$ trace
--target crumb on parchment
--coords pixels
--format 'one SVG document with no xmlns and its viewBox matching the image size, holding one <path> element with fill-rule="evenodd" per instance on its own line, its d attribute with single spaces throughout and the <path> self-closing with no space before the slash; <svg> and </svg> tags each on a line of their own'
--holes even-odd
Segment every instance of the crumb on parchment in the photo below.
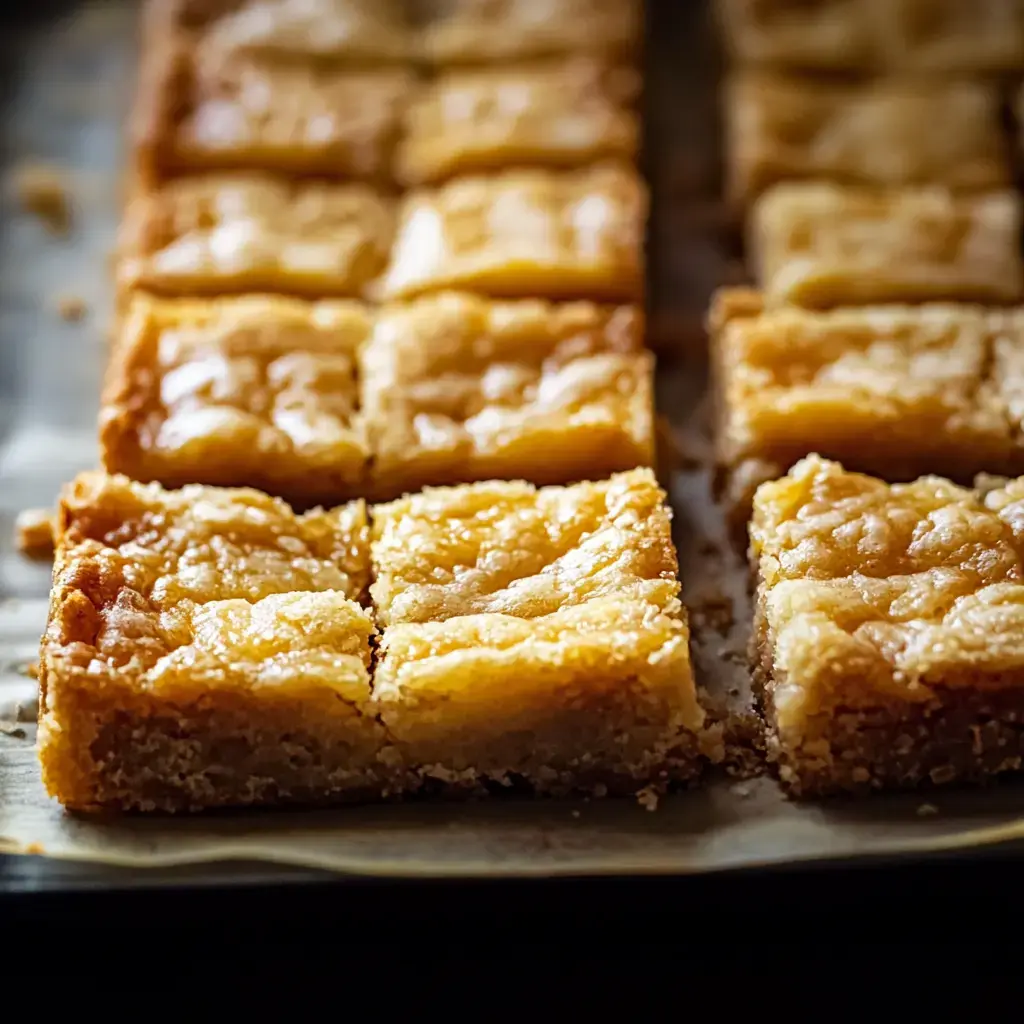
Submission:
<svg viewBox="0 0 1024 1024">
<path fill-rule="evenodd" d="M 637 792 L 637 801 L 644 809 L 650 812 L 657 810 L 660 798 L 657 790 L 653 787 L 645 787 Z"/>
<path fill-rule="evenodd" d="M 63 294 L 56 297 L 56 309 L 62 320 L 69 322 L 76 322 L 82 320 L 88 312 L 88 305 L 85 299 L 79 295 L 69 294 Z"/>
<path fill-rule="evenodd" d="M 15 522 L 15 542 L 18 549 L 24 556 L 41 559 L 53 558 L 53 530 L 54 510 L 45 508 L 30 508 L 19 513 Z"/>
<path fill-rule="evenodd" d="M 15 176 L 15 186 L 18 199 L 23 209 L 37 216 L 52 234 L 65 236 L 71 228 L 72 218 L 71 202 L 66 173 L 57 168 L 42 164 L 26 163 L 17 169 Z"/>
</svg>

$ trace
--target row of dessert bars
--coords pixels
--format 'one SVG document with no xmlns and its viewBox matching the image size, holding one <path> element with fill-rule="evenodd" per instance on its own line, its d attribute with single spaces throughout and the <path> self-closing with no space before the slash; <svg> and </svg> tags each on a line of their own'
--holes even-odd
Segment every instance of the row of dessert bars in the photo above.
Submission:
<svg viewBox="0 0 1024 1024">
<path fill-rule="evenodd" d="M 652 470 L 652 357 L 644 351 L 641 300 L 646 193 L 634 165 L 640 4 L 631 0 L 455 0 L 412 34 L 384 0 L 154 0 L 147 11 L 130 189 L 118 266 L 119 316 L 99 425 L 104 471 L 80 476 L 61 501 L 50 618 L 41 653 L 40 757 L 48 790 L 70 808 L 191 809 L 254 803 L 312 802 L 524 781 L 537 792 L 657 790 L 693 778 L 721 743 L 697 702 L 668 509 Z"/>
<path fill-rule="evenodd" d="M 647 190 L 636 169 L 641 2 L 629 0 L 449 0 L 414 34 L 396 0 L 153 0 L 145 24 L 140 91 L 134 117 L 130 199 L 124 215 L 118 270 L 119 326 L 102 404 L 101 444 L 104 467 L 142 481 L 256 486 L 302 505 L 368 496 L 386 500 L 423 485 L 518 477 L 542 484 L 591 479 L 652 462 L 652 358 L 645 350 L 641 306 Z"/>
<path fill-rule="evenodd" d="M 1024 751 L 1024 482 L 988 476 L 1024 472 L 1024 335 L 1021 212 L 1004 121 L 1012 85 L 1000 73 L 1024 71 L 1024 5 L 1018 0 L 829 0 L 811 5 L 723 0 L 719 6 L 735 66 L 725 87 L 730 203 L 747 218 L 748 261 L 758 288 L 720 291 L 710 317 L 721 491 L 734 526 L 748 536 L 756 575 L 755 672 L 769 733 L 769 748 L 784 782 L 800 794 L 977 777 L 1020 768 Z M 808 72 L 846 71 L 843 79 L 809 77 Z"/>
</svg>

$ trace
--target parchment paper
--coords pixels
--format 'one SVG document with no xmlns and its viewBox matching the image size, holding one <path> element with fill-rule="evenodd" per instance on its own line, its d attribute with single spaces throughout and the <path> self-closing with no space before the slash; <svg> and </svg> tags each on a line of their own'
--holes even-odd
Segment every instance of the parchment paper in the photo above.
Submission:
<svg viewBox="0 0 1024 1024">
<path fill-rule="evenodd" d="M 28 562 L 12 549 L 11 530 L 18 510 L 51 504 L 61 483 L 95 462 L 95 419 L 109 310 L 108 255 L 117 222 L 121 125 L 134 74 L 131 1 L 114 0 L 101 5 L 70 7 L 67 17 L 0 33 L 8 102 L 0 112 L 4 181 L 0 241 L 0 851 L 137 867 L 248 859 L 376 875 L 472 876 L 698 872 L 830 858 L 950 850 L 1024 839 L 1024 787 L 1012 783 L 985 790 L 942 790 L 822 804 L 790 803 L 770 777 L 746 777 L 757 764 L 757 729 L 745 659 L 749 611 L 746 569 L 724 539 L 722 521 L 708 494 L 705 370 L 699 324 L 711 288 L 735 271 L 712 202 L 716 177 L 714 52 L 700 3 L 654 3 L 648 74 L 648 171 L 656 195 L 648 249 L 653 270 L 651 337 L 660 349 L 659 406 L 672 425 L 664 440 L 663 479 L 670 479 L 686 601 L 692 610 L 697 677 L 728 728 L 730 759 L 703 788 L 666 797 L 653 812 L 629 800 L 424 802 L 312 812 L 253 812 L 184 818 L 85 819 L 66 815 L 42 791 L 34 749 L 35 682 L 29 673 L 45 621 L 50 567 Z M 67 175 L 74 206 L 74 228 L 66 238 L 53 238 L 14 202 L 13 175 L 29 161 L 59 165 Z M 85 297 L 90 310 L 83 323 L 65 324 L 54 309 L 62 293 Z"/>
</svg>

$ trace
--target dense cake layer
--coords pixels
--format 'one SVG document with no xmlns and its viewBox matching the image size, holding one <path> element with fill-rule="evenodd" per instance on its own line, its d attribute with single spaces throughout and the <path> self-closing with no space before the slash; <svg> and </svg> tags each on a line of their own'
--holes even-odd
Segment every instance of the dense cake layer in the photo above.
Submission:
<svg viewBox="0 0 1024 1024">
<path fill-rule="evenodd" d="M 999 89 L 993 84 L 965 81 L 942 83 L 885 79 L 854 84 L 813 83 L 803 78 L 742 70 L 727 84 L 725 106 L 728 146 L 728 191 L 734 201 L 745 205 L 776 181 L 817 178 L 852 185 L 885 186 L 940 184 L 955 190 L 998 189 L 1010 183 L 1010 162 L 1002 127 Z"/>
<path fill-rule="evenodd" d="M 409 106 L 403 139 L 398 155 L 398 178 L 411 185 L 436 182 L 456 175 L 519 166 L 579 167 L 606 158 L 636 159 L 639 146 L 639 121 L 633 107 L 641 85 L 635 70 L 587 57 L 571 57 L 562 61 L 445 72 L 425 87 Z"/>
<path fill-rule="evenodd" d="M 979 472 L 1024 473 L 1024 450 L 1020 426 L 1024 385 L 1024 320 L 1018 310 L 996 311 L 972 305 L 870 306 L 816 312 L 790 307 L 765 310 L 758 292 L 726 288 L 715 297 L 710 326 L 717 412 L 716 453 L 724 478 L 728 509 L 740 525 L 746 522 L 754 489 L 759 483 L 782 475 L 792 464 L 812 451 L 843 462 L 847 467 L 898 482 L 933 472 L 967 483 Z"/>
<path fill-rule="evenodd" d="M 1024 574 L 1020 525 L 1024 483 L 1015 480 L 982 494 L 931 476 L 897 486 L 845 471 L 838 464 L 813 457 L 799 462 L 784 479 L 761 486 L 756 494 L 751 532 L 752 555 L 757 573 L 757 669 L 769 731 L 770 750 L 786 786 L 799 795 L 980 777 L 1020 767 L 1024 741 L 1020 723 L 1024 705 Z"/>
<path fill-rule="evenodd" d="M 878 190 L 847 188 L 825 183 L 784 183 L 767 190 L 754 205 L 749 225 L 749 245 L 756 276 L 769 304 L 788 303 L 813 308 L 888 302 L 963 301 L 1006 303 L 1021 299 L 1024 275 L 1020 252 L 1021 213 L 1019 196 L 1010 190 L 959 196 L 937 187 Z"/>
<path fill-rule="evenodd" d="M 391 245 L 394 225 L 391 202 L 366 185 L 293 182 L 254 173 L 178 179 L 134 198 L 127 207 L 119 241 L 118 285 L 122 291 L 140 289 L 167 296 L 210 296 L 260 291 L 314 297 L 358 297 L 383 267 Z"/>
<path fill-rule="evenodd" d="M 428 21 L 424 34 L 422 51 L 425 58 L 439 64 L 483 64 L 585 53 L 608 54 L 619 56 L 632 56 L 641 44 L 643 9 L 642 0 L 444 0 Z"/>
<path fill-rule="evenodd" d="M 143 60 L 132 134 L 140 178 L 151 185 L 174 175 L 230 171 L 261 171 L 342 179 L 384 180 L 390 177 L 393 152 L 413 80 L 411 72 L 400 68 L 356 69 L 331 64 L 284 61 L 260 55 L 234 54 L 227 57 L 207 42 L 197 47 L 186 39 L 155 47 Z"/>
<path fill-rule="evenodd" d="M 648 202 L 646 186 L 633 168 L 617 165 L 600 165 L 578 171 L 512 170 L 491 175 L 462 177 L 434 190 L 411 191 L 401 203 L 397 236 L 389 265 L 381 281 L 381 298 L 404 299 L 429 292 L 457 288 L 499 298 L 533 297 L 634 302 L 641 294 L 643 281 L 643 237 Z"/>
</svg>

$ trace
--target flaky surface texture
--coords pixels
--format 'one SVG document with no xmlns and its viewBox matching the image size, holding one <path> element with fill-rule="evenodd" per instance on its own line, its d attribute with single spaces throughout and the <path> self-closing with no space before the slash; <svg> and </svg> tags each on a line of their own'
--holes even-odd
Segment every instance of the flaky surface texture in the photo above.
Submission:
<svg viewBox="0 0 1024 1024">
<path fill-rule="evenodd" d="M 750 244 L 758 279 L 769 304 L 792 304 L 813 308 L 888 302 L 957 301 L 1008 303 L 1020 300 L 1024 276 L 1019 248 L 1020 200 L 1015 193 L 1006 190 L 959 196 L 937 186 L 886 190 L 847 188 L 825 183 L 782 183 L 766 191 L 755 204 L 750 223 Z"/>
<path fill-rule="evenodd" d="M 970 305 L 939 304 L 854 307 L 818 312 L 789 307 L 765 310 L 758 294 L 726 289 L 717 296 L 711 320 L 711 340 L 718 411 L 717 458 L 729 478 L 729 492 L 739 518 L 748 519 L 753 482 L 780 476 L 796 461 L 813 451 L 853 468 L 896 482 L 934 472 L 968 483 L 981 466 L 995 472 L 1024 472 L 1024 450 L 1020 442 L 1021 391 L 1024 380 L 1024 331 L 1017 311 L 997 312 Z"/>
<path fill-rule="evenodd" d="M 116 352 L 109 365 L 99 422 L 102 460 L 108 471 L 170 486 L 198 483 L 226 486 L 253 485 L 305 507 L 359 493 L 368 463 L 368 450 L 356 417 L 358 352 L 372 331 L 369 313 L 361 304 L 348 301 L 307 302 L 274 297 L 252 296 L 214 300 L 153 300 L 139 295 L 133 303 L 122 327 Z"/>
<path fill-rule="evenodd" d="M 208 39 L 198 45 L 184 38 L 156 49 L 142 64 L 139 96 L 133 118 L 135 152 L 143 179 L 155 183 L 181 173 L 261 170 L 296 175 L 316 175 L 344 179 L 381 180 L 390 177 L 392 156 L 414 76 L 403 68 L 363 69 L 319 63 L 284 61 L 263 55 L 233 54 L 227 57 Z"/>
<path fill-rule="evenodd" d="M 398 178 L 411 185 L 440 181 L 451 176 L 519 165 L 574 167 L 607 158 L 636 159 L 639 142 L 639 120 L 632 107 L 639 91 L 639 76 L 632 68 L 614 67 L 593 58 L 579 57 L 555 63 L 518 65 L 498 68 L 455 70 L 441 75 L 424 88 L 410 105 L 406 119 L 406 132 L 398 153 Z"/>
<path fill-rule="evenodd" d="M 651 469 L 638 469 L 601 482 L 538 489 L 525 483 L 491 482 L 452 488 L 436 488 L 373 509 L 372 554 L 375 578 L 371 588 L 378 619 L 384 625 L 438 620 L 490 611 L 530 619 L 600 597 L 629 596 L 663 607 L 675 600 L 679 591 L 676 557 L 670 534 L 670 515 Z"/>
<path fill-rule="evenodd" d="M 256 173 L 179 179 L 135 198 L 127 207 L 119 241 L 118 287 L 123 291 L 139 288 L 166 296 L 213 295 L 260 291 L 303 296 L 356 297 L 385 264 L 394 229 L 391 203 L 367 185 L 290 182 Z"/>
<path fill-rule="evenodd" d="M 641 43 L 643 6 L 640 0 L 469 0 L 442 0 L 437 13 L 425 29 L 422 51 L 427 59 L 440 64 L 487 63 L 584 53 L 627 55 L 636 51 Z"/>
<path fill-rule="evenodd" d="M 360 385 L 362 413 L 373 458 L 372 491 L 380 497 L 393 497 L 425 486 L 491 479 L 527 479 L 539 484 L 603 478 L 612 472 L 653 463 L 653 360 L 643 347 L 642 312 L 633 306 L 603 306 L 582 302 L 558 305 L 541 301 L 497 302 L 457 293 L 445 293 L 406 304 L 385 307 L 376 318 L 372 338 L 363 353 Z"/>
<path fill-rule="evenodd" d="M 884 186 L 939 184 L 958 190 L 1001 188 L 1009 183 L 1010 164 L 1001 121 L 1000 94 L 995 84 L 961 81 L 941 84 L 884 80 L 847 85 L 808 84 L 800 78 L 757 71 L 738 72 L 727 85 L 725 103 L 729 157 L 729 192 L 735 201 L 746 204 L 771 184 L 782 180 L 818 178 L 855 185 Z"/>
<path fill-rule="evenodd" d="M 601 165 L 577 171 L 511 170 L 488 176 L 466 176 L 433 190 L 427 189 L 410 192 L 401 205 L 397 235 L 389 266 L 381 279 L 379 293 L 382 298 L 403 299 L 433 291 L 460 288 L 499 298 L 532 297 L 632 301 L 641 295 L 643 272 L 643 234 L 648 202 L 646 187 L 634 168 L 617 165 Z"/>
<path fill-rule="evenodd" d="M 1019 765 L 1018 733 L 994 763 L 980 747 L 971 758 L 973 729 L 994 716 L 984 706 L 1000 702 L 1004 722 L 1015 723 L 1024 675 L 1024 590 L 1020 533 L 1021 497 L 1018 481 L 983 495 L 932 476 L 897 486 L 845 471 L 837 464 L 813 456 L 798 463 L 785 478 L 758 488 L 751 531 L 752 553 L 758 569 L 759 667 L 766 709 L 785 781 L 805 791 L 982 774 Z M 949 704 L 961 718 L 968 712 L 960 735 L 943 737 L 944 749 L 932 743 L 943 731 L 943 709 Z M 882 737 L 899 749 L 865 750 L 863 735 Z M 920 727 L 933 717 L 935 730 Z"/>
</svg>

